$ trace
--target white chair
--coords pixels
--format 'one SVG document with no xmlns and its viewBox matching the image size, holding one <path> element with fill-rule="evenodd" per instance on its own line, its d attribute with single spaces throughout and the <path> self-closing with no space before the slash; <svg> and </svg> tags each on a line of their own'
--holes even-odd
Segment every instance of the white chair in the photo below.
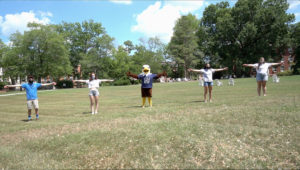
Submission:
<svg viewBox="0 0 300 170">
<path fill-rule="evenodd" d="M 204 86 L 204 82 L 202 78 L 203 77 L 199 78 L 199 86 Z"/>
<path fill-rule="evenodd" d="M 234 86 L 235 83 L 233 78 L 229 78 L 228 83 L 229 86 Z"/>
<path fill-rule="evenodd" d="M 272 77 L 273 79 L 274 84 L 275 83 L 279 83 L 280 79 L 281 78 L 277 78 L 279 77 L 275 74 L 274 73 Z"/>
<path fill-rule="evenodd" d="M 218 86 L 222 86 L 223 84 L 220 80 L 216 79 L 216 85 Z"/>
<path fill-rule="evenodd" d="M 177 82 L 181 82 L 181 78 L 177 78 L 176 80 Z"/>
</svg>

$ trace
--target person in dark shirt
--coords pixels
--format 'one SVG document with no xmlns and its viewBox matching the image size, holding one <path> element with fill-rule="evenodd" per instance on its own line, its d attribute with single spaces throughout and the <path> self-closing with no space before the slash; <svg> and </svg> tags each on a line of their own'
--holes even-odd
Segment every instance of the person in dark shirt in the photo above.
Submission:
<svg viewBox="0 0 300 170">
<path fill-rule="evenodd" d="M 142 100 L 142 107 L 144 108 L 145 106 L 146 98 L 148 98 L 149 106 L 152 107 L 152 88 L 153 80 L 156 79 L 160 78 L 162 76 L 167 76 L 166 72 L 164 71 L 163 73 L 159 74 L 152 74 L 150 71 L 150 66 L 148 65 L 143 65 L 143 69 L 141 74 L 137 75 L 135 74 L 130 73 L 132 72 L 127 72 L 127 76 L 134 77 L 132 78 L 140 79 L 142 82 L 141 88 Z"/>
</svg>

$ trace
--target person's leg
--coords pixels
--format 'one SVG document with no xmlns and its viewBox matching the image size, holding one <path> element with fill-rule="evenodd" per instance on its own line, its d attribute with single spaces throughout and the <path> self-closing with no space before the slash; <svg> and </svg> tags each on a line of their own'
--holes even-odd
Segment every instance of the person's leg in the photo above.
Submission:
<svg viewBox="0 0 300 170">
<path fill-rule="evenodd" d="M 33 105 L 35 109 L 36 119 L 37 121 L 39 118 L 39 109 L 38 100 L 37 99 L 33 101 Z"/>
<path fill-rule="evenodd" d="M 90 108 L 93 115 L 94 113 L 94 96 L 91 95 L 89 96 L 90 100 Z"/>
<path fill-rule="evenodd" d="M 152 97 L 148 97 L 149 106 L 152 107 Z"/>
<path fill-rule="evenodd" d="M 262 82 L 261 81 L 257 81 L 257 92 L 259 97 L 261 93 L 261 88 Z"/>
<path fill-rule="evenodd" d="M 208 86 L 209 92 L 209 102 L 212 102 L 212 84 Z"/>
<path fill-rule="evenodd" d="M 204 85 L 204 102 L 207 102 L 206 99 L 208 88 L 209 87 Z"/>
<path fill-rule="evenodd" d="M 146 89 L 142 88 L 141 87 L 142 99 L 142 107 L 144 108 L 145 107 L 146 97 Z"/>
<path fill-rule="evenodd" d="M 28 109 L 28 120 L 31 120 L 31 109 Z"/>
<path fill-rule="evenodd" d="M 94 96 L 95 102 L 95 114 L 99 113 L 98 112 L 99 103 L 98 102 L 99 96 Z"/>
<path fill-rule="evenodd" d="M 262 81 L 262 84 L 261 82 L 263 91 L 263 96 L 266 96 L 266 84 L 267 82 L 266 81 Z"/>
<path fill-rule="evenodd" d="M 28 100 L 27 102 L 28 114 L 28 118 L 29 122 L 31 119 L 31 111 L 33 106 L 32 105 L 32 100 Z"/>
</svg>

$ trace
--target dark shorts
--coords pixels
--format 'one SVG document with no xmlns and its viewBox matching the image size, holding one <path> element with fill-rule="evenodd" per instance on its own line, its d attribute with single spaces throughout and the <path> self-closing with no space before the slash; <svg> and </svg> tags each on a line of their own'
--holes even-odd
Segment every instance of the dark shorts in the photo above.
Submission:
<svg viewBox="0 0 300 170">
<path fill-rule="evenodd" d="M 152 88 L 141 88 L 142 97 L 152 97 Z"/>
</svg>

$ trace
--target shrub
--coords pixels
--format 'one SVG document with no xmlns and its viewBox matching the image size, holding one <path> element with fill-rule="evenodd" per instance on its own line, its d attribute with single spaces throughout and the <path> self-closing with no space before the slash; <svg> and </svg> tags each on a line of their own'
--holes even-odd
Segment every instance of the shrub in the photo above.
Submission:
<svg viewBox="0 0 300 170">
<path fill-rule="evenodd" d="M 69 80 L 59 80 L 56 85 L 57 88 L 73 88 L 73 81 Z"/>
<path fill-rule="evenodd" d="M 115 80 L 113 83 L 114 86 L 118 86 L 129 85 L 131 84 L 131 81 L 128 79 L 118 79 L 120 80 Z"/>
<path fill-rule="evenodd" d="M 5 82 L 0 82 L 0 90 L 3 90 L 5 85 L 7 85 L 7 83 Z"/>
<path fill-rule="evenodd" d="M 293 74 L 291 70 L 286 70 L 288 71 L 285 71 L 277 73 L 277 76 L 291 76 Z"/>
</svg>

